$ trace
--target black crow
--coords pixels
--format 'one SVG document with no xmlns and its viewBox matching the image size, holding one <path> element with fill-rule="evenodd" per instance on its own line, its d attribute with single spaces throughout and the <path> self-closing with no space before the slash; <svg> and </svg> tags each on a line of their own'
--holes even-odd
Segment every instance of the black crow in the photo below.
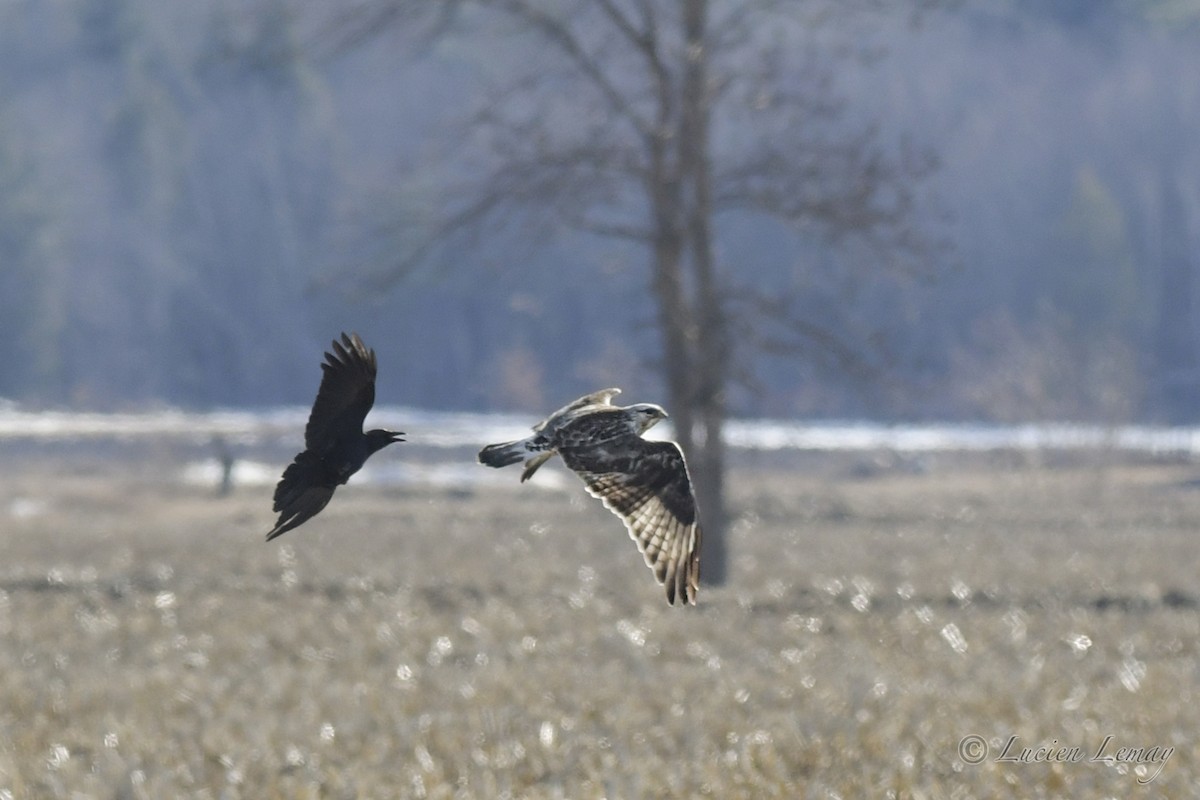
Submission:
<svg viewBox="0 0 1200 800">
<path fill-rule="evenodd" d="M 370 455 L 392 443 L 402 441 L 403 432 L 378 429 L 362 432 L 362 423 L 374 403 L 377 366 L 374 350 L 366 348 L 357 333 L 348 336 L 342 332 L 341 341 L 332 341 L 333 353 L 327 352 L 322 364 L 323 376 L 305 431 L 305 450 L 297 455 L 285 471 L 274 492 L 274 510 L 280 514 L 275 527 L 266 535 L 268 541 L 300 525 L 320 512 L 329 502 L 337 486 L 343 484 L 361 468 Z"/>
</svg>

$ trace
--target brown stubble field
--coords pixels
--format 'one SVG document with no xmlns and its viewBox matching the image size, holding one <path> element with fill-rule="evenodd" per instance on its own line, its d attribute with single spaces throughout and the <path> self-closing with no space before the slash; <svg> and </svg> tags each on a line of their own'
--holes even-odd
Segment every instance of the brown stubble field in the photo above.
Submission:
<svg viewBox="0 0 1200 800">
<path fill-rule="evenodd" d="M 938 458 L 926 470 L 854 469 L 838 460 L 739 465 L 731 484 L 737 520 L 731 585 L 702 589 L 698 608 L 669 608 L 618 522 L 583 493 L 522 487 L 463 490 L 346 487 L 322 516 L 268 546 L 270 489 L 243 487 L 226 499 L 180 483 L 168 454 L 115 462 L 48 455 L 5 461 L 0 507 L 0 798 L 559 798 L 744 797 L 883 798 L 1188 797 L 1200 795 L 1200 613 L 1196 569 L 1200 468 L 1178 463 L 1040 463 L 1013 457 Z M 1103 744 L 1102 757 L 1126 748 L 1175 748 L 1163 764 L 1092 760 Z M 989 749 L 974 766 L 959 756 L 960 741 L 975 734 Z M 1046 763 L 1038 747 L 1080 749 L 1065 763 Z M 995 760 L 1013 735 L 1013 759 L 1027 746 L 1031 763 Z"/>
</svg>

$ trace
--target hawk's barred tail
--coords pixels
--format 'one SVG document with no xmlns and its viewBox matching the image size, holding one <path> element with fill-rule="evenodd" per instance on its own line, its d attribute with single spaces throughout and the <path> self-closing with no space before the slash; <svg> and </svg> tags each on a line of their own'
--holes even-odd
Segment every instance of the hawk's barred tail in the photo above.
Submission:
<svg viewBox="0 0 1200 800">
<path fill-rule="evenodd" d="M 498 468 L 517 463 L 523 460 L 528 452 L 526 448 L 526 440 L 517 441 L 486 446 L 478 453 L 478 461 L 485 465 Z"/>
</svg>

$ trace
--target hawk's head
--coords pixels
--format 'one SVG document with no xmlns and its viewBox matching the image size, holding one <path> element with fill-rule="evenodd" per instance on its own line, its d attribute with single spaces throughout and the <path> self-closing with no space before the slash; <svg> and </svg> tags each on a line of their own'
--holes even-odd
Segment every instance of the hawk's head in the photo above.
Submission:
<svg viewBox="0 0 1200 800">
<path fill-rule="evenodd" d="M 655 404 L 642 403 L 629 406 L 627 410 L 631 413 L 634 423 L 637 427 L 639 432 L 643 432 L 661 420 L 667 418 L 668 415 L 663 408 Z"/>
</svg>

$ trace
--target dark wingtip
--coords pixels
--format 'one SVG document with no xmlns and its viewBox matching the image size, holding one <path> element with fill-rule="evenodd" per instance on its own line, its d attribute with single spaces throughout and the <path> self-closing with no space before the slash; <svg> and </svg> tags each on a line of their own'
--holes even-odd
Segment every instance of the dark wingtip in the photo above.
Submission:
<svg viewBox="0 0 1200 800">
<path fill-rule="evenodd" d="M 340 339 L 335 339 L 331 342 L 332 352 L 325 355 L 334 357 L 338 361 L 343 362 L 349 360 L 352 354 L 369 361 L 374 360 L 374 350 L 367 347 L 357 332 L 341 332 Z"/>
<path fill-rule="evenodd" d="M 669 605 L 674 606 L 694 606 L 697 604 L 696 593 L 693 588 L 689 586 L 685 583 L 678 587 L 678 593 L 674 582 L 668 582 L 666 592 Z"/>
</svg>

